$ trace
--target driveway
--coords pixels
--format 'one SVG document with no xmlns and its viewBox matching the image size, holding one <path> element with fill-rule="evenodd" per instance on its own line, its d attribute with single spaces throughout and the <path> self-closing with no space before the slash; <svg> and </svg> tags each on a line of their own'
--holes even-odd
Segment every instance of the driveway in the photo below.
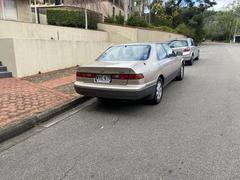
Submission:
<svg viewBox="0 0 240 180">
<path fill-rule="evenodd" d="M 3 143 L 0 147 L 0 179 L 6 180 L 71 179 L 124 179 L 128 180 L 132 179 L 185 180 L 206 179 L 210 180 L 223 179 L 240 180 L 240 61 L 239 56 L 240 46 L 221 44 L 207 44 L 201 47 L 201 58 L 191 67 L 187 65 L 185 78 L 183 82 L 173 81 L 165 90 L 161 105 L 154 106 L 143 103 L 120 103 L 102 104 L 94 99 L 22 135 Z"/>
</svg>

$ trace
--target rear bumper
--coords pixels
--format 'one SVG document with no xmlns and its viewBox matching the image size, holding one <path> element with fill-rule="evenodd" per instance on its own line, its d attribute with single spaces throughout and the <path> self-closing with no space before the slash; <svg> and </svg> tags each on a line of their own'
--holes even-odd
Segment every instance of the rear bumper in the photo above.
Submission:
<svg viewBox="0 0 240 180">
<path fill-rule="evenodd" d="M 190 61 L 191 59 L 191 55 L 189 54 L 185 55 L 183 55 L 184 62 L 185 61 Z"/>
<path fill-rule="evenodd" d="M 93 97 L 98 97 L 112 99 L 134 100 L 136 100 L 141 99 L 152 94 L 155 86 L 153 85 L 149 87 L 146 87 L 142 85 L 141 86 L 139 85 L 122 88 L 116 87 L 107 88 L 102 86 L 96 87 L 97 86 L 84 85 L 84 83 L 76 82 L 75 81 L 74 87 L 77 93 L 88 96 Z"/>
</svg>

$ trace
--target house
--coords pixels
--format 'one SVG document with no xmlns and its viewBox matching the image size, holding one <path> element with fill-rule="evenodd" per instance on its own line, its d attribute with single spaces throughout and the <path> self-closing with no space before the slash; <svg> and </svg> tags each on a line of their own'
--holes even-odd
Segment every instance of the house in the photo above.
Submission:
<svg viewBox="0 0 240 180">
<path fill-rule="evenodd" d="M 9 20 L 19 21 L 28 22 L 32 22 L 31 10 L 30 5 L 30 0 L 0 0 L 0 19 Z"/>
<path fill-rule="evenodd" d="M 43 4 L 48 4 L 61 5 L 64 7 L 74 7 L 85 8 L 89 10 L 97 12 L 103 15 L 103 17 L 119 15 L 125 15 L 123 14 L 127 13 L 128 17 L 131 13 L 133 8 L 133 0 L 39 0 L 37 1 Z M 126 5 L 124 9 L 124 4 L 126 1 Z M 127 9 L 127 12 L 124 10 Z"/>
<path fill-rule="evenodd" d="M 127 12 L 128 10 L 127 14 L 130 15 L 133 5 L 133 1 L 131 0 L 84 0 L 86 1 L 82 0 L 78 1 L 79 0 L 64 0 L 63 4 L 69 6 L 77 6 L 83 8 L 87 8 L 87 9 L 101 13 L 105 17 L 110 16 L 121 15 L 119 14 L 124 15 L 124 4 L 126 1 Z"/>
</svg>

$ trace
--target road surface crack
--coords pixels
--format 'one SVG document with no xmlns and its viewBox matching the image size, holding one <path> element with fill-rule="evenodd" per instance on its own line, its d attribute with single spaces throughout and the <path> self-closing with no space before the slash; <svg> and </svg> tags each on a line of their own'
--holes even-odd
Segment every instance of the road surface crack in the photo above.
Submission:
<svg viewBox="0 0 240 180">
<path fill-rule="evenodd" d="M 75 161 L 72 166 L 68 169 L 67 168 L 67 172 L 66 170 L 63 175 L 59 180 L 62 180 L 66 178 L 67 176 L 72 170 L 76 165 L 78 160 L 75 160 Z"/>
<path fill-rule="evenodd" d="M 114 119 L 113 126 L 114 124 L 114 126 L 118 123 L 120 118 L 118 116 L 115 121 Z"/>
</svg>

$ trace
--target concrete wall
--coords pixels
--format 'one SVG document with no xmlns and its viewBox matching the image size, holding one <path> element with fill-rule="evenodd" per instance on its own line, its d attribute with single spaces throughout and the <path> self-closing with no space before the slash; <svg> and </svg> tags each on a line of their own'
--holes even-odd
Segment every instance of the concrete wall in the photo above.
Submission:
<svg viewBox="0 0 240 180">
<path fill-rule="evenodd" d="M 22 77 L 31 75 L 36 74 L 40 71 L 41 72 L 46 72 L 54 70 L 61 69 L 74 66 L 92 62 L 106 49 L 112 44 L 104 42 L 88 42 L 66 41 L 43 40 L 25 39 L 0 39 L 0 59 L 3 63 L 3 64 L 8 66 L 9 71 L 13 71 L 13 76 L 18 77 Z"/>
<path fill-rule="evenodd" d="M 161 41 L 165 41 L 173 39 L 177 39 L 185 37 L 186 36 L 184 36 L 180 34 L 170 33 L 162 31 L 146 30 L 142 29 L 138 29 L 138 33 L 137 36 L 138 42 L 152 42 Z"/>
<path fill-rule="evenodd" d="M 0 39 L 0 61 L 3 62 L 4 65 L 7 66 L 8 70 L 13 71 L 11 72 L 15 72 L 15 74 L 17 74 L 17 70 L 15 58 L 14 46 L 13 39 Z"/>
<path fill-rule="evenodd" d="M 133 42 L 137 42 L 138 40 L 137 30 L 136 28 L 132 28 L 120 26 L 105 24 L 98 23 L 98 29 L 101 30 L 105 31 L 109 33 L 109 41 L 117 43 Z"/>
<path fill-rule="evenodd" d="M 136 28 L 120 26 L 115 25 L 103 24 L 99 23 L 101 24 L 98 24 L 98 29 L 103 30 L 109 33 L 109 40 L 112 42 L 116 43 L 135 42 L 151 42 L 164 41 L 168 40 L 181 38 L 184 37 L 184 36 L 180 34 L 170 33 L 162 31 L 157 31 L 153 30 Z"/>
<path fill-rule="evenodd" d="M 60 40 L 83 41 L 108 42 L 108 33 L 99 31 L 89 30 L 74 28 L 61 27 L 59 26 L 42 25 L 30 23 L 26 23 L 9 21 L 0 20 L 0 38 L 14 38 L 35 39 L 43 39 L 47 40 L 51 39 Z"/>
<path fill-rule="evenodd" d="M 39 25 L 27 23 L 22 23 L 7 21 L 0 21 L 0 59 L 8 68 L 15 77 L 22 77 L 36 74 L 39 72 L 45 72 L 74 66 L 92 62 L 95 58 L 112 44 L 117 43 L 141 42 L 162 41 L 183 37 L 182 35 L 164 32 L 118 26 L 102 24 L 98 24 L 99 29 L 105 30 L 106 32 L 86 30 L 71 28 L 53 26 Z M 50 40 L 52 36 L 54 38 Z"/>
</svg>

